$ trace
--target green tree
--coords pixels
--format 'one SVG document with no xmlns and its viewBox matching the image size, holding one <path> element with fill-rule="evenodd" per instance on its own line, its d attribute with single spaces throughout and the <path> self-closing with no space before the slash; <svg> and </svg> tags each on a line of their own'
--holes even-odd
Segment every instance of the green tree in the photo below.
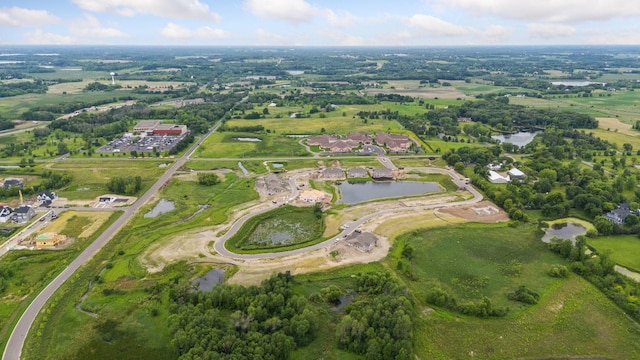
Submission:
<svg viewBox="0 0 640 360">
<path fill-rule="evenodd" d="M 215 185 L 219 183 L 220 183 L 220 179 L 218 175 L 214 173 L 199 172 L 197 175 L 199 185 L 211 186 Z"/>
<path fill-rule="evenodd" d="M 595 227 L 599 234 L 604 235 L 610 235 L 613 231 L 614 226 L 613 225 L 610 221 L 605 218 L 604 216 L 600 215 L 601 216 L 596 216 L 593 223 Z"/>
</svg>

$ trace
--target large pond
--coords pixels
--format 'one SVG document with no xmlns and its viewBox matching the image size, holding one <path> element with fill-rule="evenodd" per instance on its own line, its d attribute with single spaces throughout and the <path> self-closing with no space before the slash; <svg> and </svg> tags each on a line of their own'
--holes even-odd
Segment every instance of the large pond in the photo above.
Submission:
<svg viewBox="0 0 640 360">
<path fill-rule="evenodd" d="M 537 133 L 535 132 L 516 132 L 518 133 L 502 135 L 498 135 L 490 136 L 494 139 L 498 140 L 502 143 L 510 143 L 516 145 L 520 147 L 526 146 L 528 144 L 533 140 Z"/>
<path fill-rule="evenodd" d="M 223 283 L 225 275 L 225 271 L 222 269 L 214 268 L 201 277 L 193 281 L 193 284 L 196 285 L 198 290 L 203 292 L 207 292 L 212 290 L 216 285 Z"/>
<path fill-rule="evenodd" d="M 253 138 L 241 137 L 237 137 L 239 138 L 234 138 L 235 140 L 245 142 L 261 142 L 262 140 L 258 138 Z"/>
<path fill-rule="evenodd" d="M 351 184 L 346 182 L 339 185 L 342 196 L 342 202 L 346 204 L 352 204 L 382 198 L 397 197 L 408 196 L 440 191 L 441 189 L 437 183 L 427 182 L 395 181 L 397 182 L 373 182 L 355 183 Z"/>
<path fill-rule="evenodd" d="M 156 205 L 153 209 L 146 213 L 144 215 L 145 218 L 151 218 L 156 217 L 162 214 L 175 210 L 175 204 L 171 201 L 165 199 L 161 199 Z"/>
<path fill-rule="evenodd" d="M 570 240 L 575 243 L 576 236 L 585 235 L 587 231 L 585 227 L 579 224 L 569 222 L 567 223 L 554 224 L 545 231 L 545 234 L 542 239 L 543 242 L 549 243 L 554 237 L 567 240 Z"/>
</svg>

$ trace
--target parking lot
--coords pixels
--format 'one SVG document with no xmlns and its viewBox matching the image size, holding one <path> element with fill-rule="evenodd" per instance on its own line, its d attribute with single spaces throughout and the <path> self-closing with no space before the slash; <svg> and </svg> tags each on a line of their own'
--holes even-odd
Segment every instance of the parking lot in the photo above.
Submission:
<svg viewBox="0 0 640 360">
<path fill-rule="evenodd" d="M 97 152 L 108 153 L 129 153 L 133 151 L 139 152 L 151 152 L 156 151 L 160 152 L 169 151 L 175 147 L 186 135 L 174 136 L 169 135 L 161 136 L 142 135 L 136 136 L 129 134 L 125 134 L 125 135 L 110 142 L 97 150 Z"/>
</svg>

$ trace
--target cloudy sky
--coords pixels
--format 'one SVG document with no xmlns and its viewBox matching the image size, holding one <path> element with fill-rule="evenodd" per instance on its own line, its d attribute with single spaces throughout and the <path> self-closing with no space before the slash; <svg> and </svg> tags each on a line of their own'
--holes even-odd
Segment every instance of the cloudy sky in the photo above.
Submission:
<svg viewBox="0 0 640 360">
<path fill-rule="evenodd" d="M 102 44 L 125 45 L 247 45 L 296 46 L 405 46 L 482 45 L 604 44 L 640 44 L 640 1 L 633 0 L 359 0 L 53 0 L 3 0 L 0 5 L 0 44 Z"/>
</svg>

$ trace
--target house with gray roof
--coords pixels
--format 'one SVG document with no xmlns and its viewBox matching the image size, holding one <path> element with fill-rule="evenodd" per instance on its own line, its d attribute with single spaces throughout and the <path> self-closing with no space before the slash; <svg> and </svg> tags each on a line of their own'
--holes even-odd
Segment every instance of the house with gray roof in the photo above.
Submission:
<svg viewBox="0 0 640 360">
<path fill-rule="evenodd" d="M 328 167 L 322 171 L 322 178 L 326 179 L 335 180 L 343 180 L 345 179 L 345 175 L 344 170 L 338 167 Z"/>
</svg>

